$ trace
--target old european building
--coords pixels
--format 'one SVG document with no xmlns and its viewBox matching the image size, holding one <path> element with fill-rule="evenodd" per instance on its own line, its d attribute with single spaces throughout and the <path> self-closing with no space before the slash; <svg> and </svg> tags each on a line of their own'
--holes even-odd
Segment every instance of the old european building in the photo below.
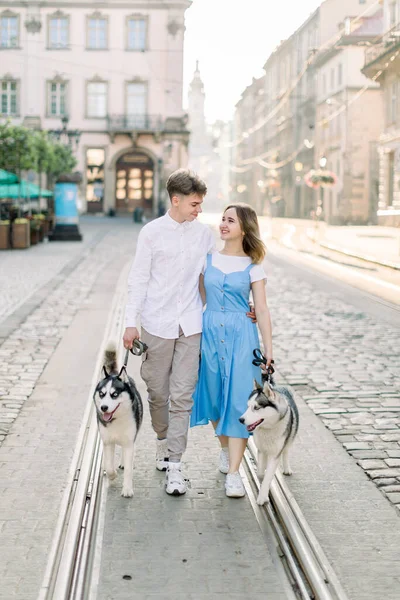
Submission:
<svg viewBox="0 0 400 600">
<path fill-rule="evenodd" d="M 378 222 L 386 224 L 400 224 L 400 218 L 400 0 L 383 0 L 383 34 L 366 51 L 363 71 L 366 76 L 381 84 L 384 100 L 384 122 L 378 141 L 379 163 L 379 199 Z"/>
<path fill-rule="evenodd" d="M 191 0 L 120 0 L 100 2 L 93 0 L 8 1 L 0 0 L 0 59 L 1 117 L 38 129 L 57 131 L 63 128 L 71 132 L 78 132 L 79 144 L 76 150 L 78 168 L 83 174 L 81 193 L 83 211 L 99 213 L 114 209 L 121 213 L 129 213 L 141 205 L 148 216 L 158 212 L 165 179 L 173 169 L 187 165 L 187 148 L 189 136 L 187 118 L 182 109 L 184 14 Z"/>
<path fill-rule="evenodd" d="M 361 71 L 364 61 L 364 48 L 380 35 L 382 26 L 382 11 L 378 10 L 375 14 L 362 18 L 356 23 L 352 25 L 349 17 L 338 40 L 324 51 L 319 52 L 313 65 L 317 73 L 317 96 L 315 152 L 318 163 L 322 158 L 328 170 L 333 172 L 337 178 L 337 184 L 330 188 L 321 190 L 324 219 L 334 224 L 354 223 L 359 224 L 375 223 L 378 206 L 378 156 L 376 143 L 383 126 L 383 99 L 379 84 L 366 78 Z"/>
<path fill-rule="evenodd" d="M 223 124 L 217 123 L 213 126 L 207 125 L 205 114 L 205 105 L 206 95 L 199 68 L 198 60 L 188 92 L 188 124 L 190 131 L 190 137 L 188 161 L 189 168 L 198 174 L 207 184 L 208 191 L 204 201 L 203 211 L 221 212 L 224 204 L 223 193 L 222 161 L 217 146 L 219 138 L 223 131 Z"/>
<path fill-rule="evenodd" d="M 339 60 L 337 56 L 341 51 L 337 44 L 342 39 L 347 17 L 351 20 L 372 8 L 377 0 L 324 0 L 321 5 L 287 40 L 283 41 L 269 57 L 264 66 L 265 76 L 251 84 L 244 92 L 236 107 L 235 122 L 236 154 L 235 169 L 239 171 L 234 183 L 242 182 L 242 198 L 274 216 L 309 217 L 314 212 L 319 200 L 317 192 L 305 185 L 304 175 L 313 168 L 318 168 L 321 152 L 328 151 L 319 144 L 322 122 L 319 104 L 330 110 L 340 97 L 336 97 L 339 89 L 359 89 L 366 80 L 360 73 L 360 60 L 363 50 L 358 48 L 350 60 L 351 64 L 347 70 L 347 60 L 351 50 L 343 58 L 343 67 L 338 67 Z M 324 97 L 320 89 L 328 68 L 329 85 L 333 76 L 332 89 L 327 90 Z M 363 197 L 363 216 L 370 200 L 368 191 Z M 358 141 L 349 139 L 346 145 L 354 149 Z M 342 190 L 332 200 L 332 207 L 336 206 Z M 347 199 L 358 205 L 360 198 Z M 377 120 L 375 132 L 379 125 L 379 113 Z M 353 130 L 348 129 L 346 134 L 351 135 Z M 374 133 L 371 125 L 370 140 Z M 260 91 L 259 81 L 264 83 Z M 332 154 L 331 163 L 335 160 Z"/>
</svg>

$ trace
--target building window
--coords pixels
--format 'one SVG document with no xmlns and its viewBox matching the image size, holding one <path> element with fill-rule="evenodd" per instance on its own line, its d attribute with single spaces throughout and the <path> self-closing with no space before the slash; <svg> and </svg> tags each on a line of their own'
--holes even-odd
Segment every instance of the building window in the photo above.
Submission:
<svg viewBox="0 0 400 600">
<path fill-rule="evenodd" d="M 339 86 L 342 85 L 343 71 L 343 66 L 341 62 L 338 66 L 338 84 Z"/>
<path fill-rule="evenodd" d="M 147 26 L 147 20 L 144 18 L 129 18 L 127 24 L 127 47 L 129 50 L 142 51 L 146 50 Z"/>
<path fill-rule="evenodd" d="M 2 16 L 0 19 L 0 44 L 2 48 L 14 48 L 18 46 L 18 16 Z"/>
<path fill-rule="evenodd" d="M 69 40 L 69 21 L 68 17 L 51 17 L 49 20 L 49 42 L 48 44 L 49 48 L 62 49 L 68 48 Z"/>
<path fill-rule="evenodd" d="M 67 114 L 67 82 L 48 82 L 48 112 L 49 116 L 61 117 Z"/>
<path fill-rule="evenodd" d="M 106 18 L 101 18 L 92 17 L 88 18 L 87 33 L 87 49 L 93 49 L 100 50 L 107 49 L 107 45 L 108 23 Z"/>
<path fill-rule="evenodd" d="M 127 117 L 128 121 L 133 128 L 138 127 L 144 127 L 147 116 L 147 84 L 144 82 L 135 82 L 126 84 L 126 97 Z"/>
<path fill-rule="evenodd" d="M 96 212 L 102 210 L 102 204 L 104 196 L 104 174 L 105 152 L 104 148 L 91 148 L 86 151 L 86 198 L 88 205 L 88 212 Z M 101 203 L 96 205 L 92 203 Z"/>
<path fill-rule="evenodd" d="M 18 85 L 16 81 L 8 80 L 2 80 L 1 83 L 1 115 L 7 115 L 14 116 L 18 114 Z"/>
<path fill-rule="evenodd" d="M 389 29 L 391 29 L 397 25 L 398 19 L 398 17 L 397 0 L 391 0 L 389 3 Z"/>
<path fill-rule="evenodd" d="M 89 82 L 87 85 L 87 117 L 92 118 L 103 118 L 107 116 L 107 82 Z"/>
<path fill-rule="evenodd" d="M 390 82 L 392 83 L 388 86 L 387 109 L 387 113 L 388 125 L 397 123 L 398 117 L 398 111 L 399 89 L 399 80 L 397 80 Z"/>
</svg>

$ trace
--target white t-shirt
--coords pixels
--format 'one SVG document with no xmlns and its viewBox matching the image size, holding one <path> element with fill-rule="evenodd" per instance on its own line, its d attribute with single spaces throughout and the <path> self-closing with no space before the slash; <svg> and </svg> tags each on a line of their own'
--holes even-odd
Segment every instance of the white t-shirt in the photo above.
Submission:
<svg viewBox="0 0 400 600">
<path fill-rule="evenodd" d="M 222 254 L 217 251 L 212 254 L 212 265 L 224 273 L 227 274 L 234 272 L 245 270 L 252 262 L 250 257 L 232 256 Z M 258 281 L 267 279 L 265 272 L 262 265 L 256 264 L 249 270 L 251 283 Z M 207 257 L 203 266 L 202 274 L 204 274 L 207 264 Z"/>
</svg>

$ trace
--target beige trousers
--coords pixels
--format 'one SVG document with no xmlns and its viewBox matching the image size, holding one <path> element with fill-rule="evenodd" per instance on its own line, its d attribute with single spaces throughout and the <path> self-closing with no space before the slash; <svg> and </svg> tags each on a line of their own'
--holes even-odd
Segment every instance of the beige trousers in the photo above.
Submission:
<svg viewBox="0 0 400 600">
<path fill-rule="evenodd" d="M 147 386 L 151 419 L 153 428 L 159 439 L 167 438 L 170 460 L 179 460 L 186 449 L 190 417 L 193 403 L 192 397 L 197 382 L 198 374 L 201 333 L 186 337 L 180 329 L 178 339 L 165 339 L 152 335 L 142 328 L 141 338 L 149 347 L 143 358 L 141 369 L 141 375 Z"/>
</svg>

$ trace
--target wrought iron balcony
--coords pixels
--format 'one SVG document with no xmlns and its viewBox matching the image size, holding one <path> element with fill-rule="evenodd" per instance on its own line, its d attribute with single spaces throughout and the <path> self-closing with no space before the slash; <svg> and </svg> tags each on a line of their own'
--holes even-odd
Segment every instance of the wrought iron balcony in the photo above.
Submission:
<svg viewBox="0 0 400 600">
<path fill-rule="evenodd" d="M 108 130 L 111 133 L 143 133 L 173 132 L 180 133 L 187 133 L 187 116 L 177 117 L 168 117 L 163 119 L 161 115 L 150 115 L 146 114 L 142 115 L 111 115 L 107 116 Z"/>
<path fill-rule="evenodd" d="M 116 132 L 130 132 L 134 131 L 139 132 L 159 132 L 163 130 L 163 122 L 160 115 L 136 114 L 138 115 L 109 115 L 107 118 L 109 131 Z"/>
<path fill-rule="evenodd" d="M 400 47 L 400 23 L 398 23 L 388 31 L 380 38 L 379 42 L 366 49 L 365 56 L 365 63 L 362 71 L 368 76 L 372 76 L 382 68 L 388 62 L 391 53 Z"/>
</svg>

